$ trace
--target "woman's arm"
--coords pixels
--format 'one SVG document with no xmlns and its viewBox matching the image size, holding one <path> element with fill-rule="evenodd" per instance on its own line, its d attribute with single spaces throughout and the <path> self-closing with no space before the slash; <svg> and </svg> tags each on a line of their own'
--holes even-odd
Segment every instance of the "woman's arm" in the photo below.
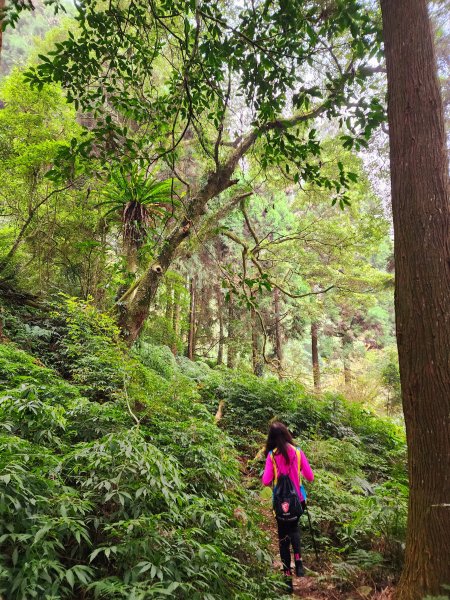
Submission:
<svg viewBox="0 0 450 600">
<path fill-rule="evenodd" d="M 264 472 L 262 476 L 262 483 L 267 486 L 271 484 L 274 478 L 274 473 L 272 460 L 270 454 L 266 457 L 266 462 Z"/>
<path fill-rule="evenodd" d="M 308 481 L 313 481 L 314 479 L 314 475 L 306 456 L 303 451 L 299 451 L 301 452 L 301 473 L 304 478 Z"/>
</svg>

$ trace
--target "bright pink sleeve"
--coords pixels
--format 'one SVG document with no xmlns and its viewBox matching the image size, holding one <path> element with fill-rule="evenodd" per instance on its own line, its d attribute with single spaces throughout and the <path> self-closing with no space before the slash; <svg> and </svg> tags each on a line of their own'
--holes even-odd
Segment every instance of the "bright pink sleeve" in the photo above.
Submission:
<svg viewBox="0 0 450 600">
<path fill-rule="evenodd" d="M 301 473 L 304 478 L 308 481 L 313 481 L 314 479 L 314 475 L 306 456 L 302 450 L 301 453 Z"/>
<path fill-rule="evenodd" d="M 272 460 L 270 454 L 267 457 L 264 472 L 262 476 L 262 483 L 267 486 L 271 484 L 274 478 L 274 474 Z"/>
</svg>

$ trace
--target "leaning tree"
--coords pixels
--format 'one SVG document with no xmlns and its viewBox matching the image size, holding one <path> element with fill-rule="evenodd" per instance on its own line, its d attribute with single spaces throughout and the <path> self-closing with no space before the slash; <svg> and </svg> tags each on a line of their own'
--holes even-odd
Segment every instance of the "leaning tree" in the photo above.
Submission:
<svg viewBox="0 0 450 600">
<path fill-rule="evenodd" d="M 81 113 L 91 115 L 92 128 L 81 141 L 73 144 L 61 159 L 66 166 L 74 155 L 95 156 L 96 164 L 136 162 L 150 171 L 159 168 L 161 177 L 178 179 L 183 189 L 179 209 L 165 229 L 157 255 L 150 264 L 142 265 L 129 290 L 119 296 L 120 322 L 124 335 L 131 344 L 141 331 L 160 282 L 187 237 L 196 235 L 205 219 L 211 220 L 211 200 L 222 214 L 236 206 L 240 196 L 250 191 L 240 182 L 246 156 L 256 152 L 262 168 L 270 164 L 283 165 L 298 184 L 310 182 L 327 187 L 333 200 L 344 206 L 350 180 L 341 163 L 338 177 L 328 178 L 322 171 L 317 121 L 331 119 L 341 126 L 341 142 L 347 147 L 364 145 L 385 114 L 372 83 L 378 69 L 372 67 L 381 51 L 381 24 L 376 14 L 355 0 L 346 2 L 290 0 L 238 3 L 233 0 L 217 3 L 198 0 L 135 0 L 117 1 L 88 0 L 76 5 L 76 26 L 28 75 L 33 84 L 41 86 L 50 81 L 60 81 Z M 14 0 L 10 6 L 24 6 Z"/>
</svg>

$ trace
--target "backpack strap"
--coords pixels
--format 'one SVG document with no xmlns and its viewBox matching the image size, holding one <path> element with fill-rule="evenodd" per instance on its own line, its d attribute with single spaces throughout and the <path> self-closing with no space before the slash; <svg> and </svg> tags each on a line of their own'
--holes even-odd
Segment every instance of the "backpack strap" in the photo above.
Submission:
<svg viewBox="0 0 450 600">
<path fill-rule="evenodd" d="M 298 473 L 299 478 L 299 482 L 300 488 L 302 484 L 301 481 L 301 452 L 300 448 L 296 448 L 297 459 Z"/>
<path fill-rule="evenodd" d="M 274 453 L 276 451 L 276 447 L 274 450 L 269 452 L 271 459 L 273 467 L 274 477 L 274 483 L 275 487 L 277 485 L 278 475 L 277 467 L 275 458 Z M 299 483 L 300 487 L 302 485 L 301 480 L 301 452 L 300 448 L 296 448 L 297 462 L 298 473 L 299 479 Z"/>
<path fill-rule="evenodd" d="M 270 451 L 269 454 L 271 458 L 273 467 L 274 475 L 274 486 L 278 485 L 277 484 L 278 477 L 278 473 L 277 469 L 276 462 L 274 454 L 274 451 Z"/>
</svg>

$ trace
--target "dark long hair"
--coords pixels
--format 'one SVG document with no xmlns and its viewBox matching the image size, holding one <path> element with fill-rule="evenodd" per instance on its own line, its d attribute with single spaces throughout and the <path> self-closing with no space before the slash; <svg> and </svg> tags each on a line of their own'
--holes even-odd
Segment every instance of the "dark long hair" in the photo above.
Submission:
<svg viewBox="0 0 450 600">
<path fill-rule="evenodd" d="M 271 424 L 268 434 L 265 451 L 266 456 L 276 448 L 279 453 L 284 457 L 288 464 L 290 461 L 288 450 L 289 443 L 293 445 L 293 438 L 287 427 L 283 423 L 276 421 Z"/>
</svg>

